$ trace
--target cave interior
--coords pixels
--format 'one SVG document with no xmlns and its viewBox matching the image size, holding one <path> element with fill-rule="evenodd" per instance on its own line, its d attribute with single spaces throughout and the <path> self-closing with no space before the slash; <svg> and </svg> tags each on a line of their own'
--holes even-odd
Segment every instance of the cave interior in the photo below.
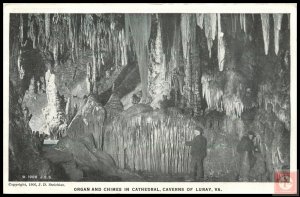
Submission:
<svg viewBox="0 0 300 197">
<path fill-rule="evenodd" d="M 236 147 L 240 139 L 250 131 L 255 132 L 256 160 L 247 181 L 271 181 L 275 170 L 289 168 L 290 116 L 290 41 L 289 14 L 230 14 L 214 13 L 134 14 L 128 13 L 112 14 L 108 13 L 94 14 L 45 13 L 26 14 L 10 14 L 9 61 L 10 94 L 9 129 L 9 180 L 16 180 L 30 180 L 43 180 L 76 181 L 185 181 L 190 173 L 190 148 L 184 145 L 185 141 L 193 139 L 195 127 L 201 125 L 207 140 L 207 156 L 204 161 L 205 177 L 207 181 L 236 181 L 240 162 Z"/>
</svg>

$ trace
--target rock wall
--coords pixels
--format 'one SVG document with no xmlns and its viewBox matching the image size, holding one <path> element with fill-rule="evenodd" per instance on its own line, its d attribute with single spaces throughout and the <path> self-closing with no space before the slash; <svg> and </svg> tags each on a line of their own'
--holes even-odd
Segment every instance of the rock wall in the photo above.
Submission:
<svg viewBox="0 0 300 197">
<path fill-rule="evenodd" d="M 75 139 L 81 136 L 84 136 L 88 134 L 92 134 L 94 142 L 95 147 L 102 150 L 103 145 L 103 132 L 102 130 L 106 116 L 106 112 L 104 108 L 97 101 L 94 96 L 89 96 L 91 97 L 88 97 L 83 105 L 79 107 L 79 109 L 77 113 L 69 125 L 66 131 L 65 135 L 69 136 L 71 139 Z"/>
<path fill-rule="evenodd" d="M 28 180 L 35 181 L 45 181 L 44 177 L 52 176 L 52 180 L 57 180 L 58 177 L 53 174 L 54 170 L 50 163 L 45 159 L 41 155 L 39 147 L 39 143 L 36 142 L 36 138 L 32 137 L 32 132 L 29 126 L 29 114 L 24 112 L 23 108 L 21 106 L 21 101 L 20 97 L 11 83 L 10 84 L 10 98 L 9 102 L 10 108 L 9 119 L 10 117 L 9 126 L 9 166 L 9 181 L 24 181 Z M 29 175 L 34 175 L 37 177 L 30 177 L 33 179 L 29 179 Z"/>
</svg>

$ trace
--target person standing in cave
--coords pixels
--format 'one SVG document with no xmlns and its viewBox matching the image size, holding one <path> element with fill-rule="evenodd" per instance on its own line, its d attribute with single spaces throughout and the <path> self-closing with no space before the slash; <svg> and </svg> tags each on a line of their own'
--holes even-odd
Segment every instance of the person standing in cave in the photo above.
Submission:
<svg viewBox="0 0 300 197">
<path fill-rule="evenodd" d="M 238 178 L 241 181 L 247 181 L 249 180 L 249 176 L 250 170 L 254 167 L 256 160 L 255 155 L 254 157 L 255 147 L 254 143 L 255 135 L 253 131 L 249 131 L 248 133 L 243 136 L 237 146 L 237 152 L 238 152 L 240 156 L 239 161 L 240 166 Z"/>
<path fill-rule="evenodd" d="M 192 141 L 186 141 L 184 145 L 191 146 L 191 153 L 192 159 L 191 157 L 192 176 L 194 181 L 202 181 L 204 178 L 204 165 L 203 165 L 205 157 L 207 156 L 207 140 L 203 135 L 204 132 L 202 128 L 198 126 L 198 127 L 195 128 L 195 135 L 196 135 Z"/>
</svg>

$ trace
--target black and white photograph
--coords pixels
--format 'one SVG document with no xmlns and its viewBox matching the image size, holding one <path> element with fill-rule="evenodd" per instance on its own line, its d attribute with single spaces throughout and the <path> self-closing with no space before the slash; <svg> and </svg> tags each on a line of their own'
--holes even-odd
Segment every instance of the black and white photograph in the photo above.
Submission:
<svg viewBox="0 0 300 197">
<path fill-rule="evenodd" d="M 26 11 L 21 9 L 7 13 L 5 48 L 8 55 L 4 65 L 7 72 L 5 93 L 7 111 L 7 126 L 4 130 L 7 167 L 7 182 L 29 185 L 59 183 L 109 182 L 113 188 L 124 183 L 177 183 L 178 192 L 181 184 L 197 184 L 201 188 L 206 183 L 243 183 L 272 184 L 276 191 L 276 185 L 280 180 L 280 173 L 297 174 L 295 153 L 291 153 L 297 149 L 295 116 L 292 112 L 297 105 L 295 95 L 296 90 L 291 87 L 295 80 L 296 60 L 291 45 L 295 43 L 296 27 L 291 25 L 296 20 L 287 9 L 259 12 L 240 9 L 233 12 L 222 12 L 222 8 L 196 12 L 176 11 L 126 12 L 119 9 L 115 12 L 86 12 L 77 5 L 76 11 L 47 9 Z M 219 190 L 209 186 L 202 191 Z M 77 187 L 78 191 L 91 191 L 83 188 Z M 152 188 L 137 191 L 157 191 Z M 297 9 L 297 5 L 291 4 L 291 8 Z M 44 189 L 37 186 L 33 190 Z"/>
</svg>

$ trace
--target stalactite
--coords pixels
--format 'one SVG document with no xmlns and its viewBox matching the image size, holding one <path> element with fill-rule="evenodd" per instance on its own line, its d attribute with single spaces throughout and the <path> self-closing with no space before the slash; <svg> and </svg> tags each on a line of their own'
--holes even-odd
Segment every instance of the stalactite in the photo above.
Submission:
<svg viewBox="0 0 300 197">
<path fill-rule="evenodd" d="M 196 19 L 197 21 L 196 15 L 192 14 L 190 21 L 190 25 L 191 47 L 190 53 L 191 53 L 191 99 L 191 105 L 193 109 L 194 113 L 194 115 L 199 115 L 200 101 L 201 96 L 200 95 L 199 86 L 200 58 L 200 51 L 199 47 L 200 47 L 197 41 L 196 26 L 197 28 Z"/>
<path fill-rule="evenodd" d="M 274 42 L 275 50 L 275 54 L 278 55 L 279 49 L 279 44 L 280 34 L 281 26 L 282 18 L 283 14 L 273 14 L 274 26 Z"/>
<path fill-rule="evenodd" d="M 68 20 L 69 18 L 68 23 L 68 27 L 69 39 L 71 51 L 70 50 L 71 54 L 71 58 L 74 64 L 75 60 L 75 48 L 74 37 L 74 33 L 73 20 L 74 20 L 72 15 L 70 13 Z"/>
<path fill-rule="evenodd" d="M 247 31 L 246 24 L 247 26 L 246 21 L 246 14 L 242 14 L 241 12 L 240 17 L 240 26 L 242 30 L 246 33 L 247 33 Z"/>
<path fill-rule="evenodd" d="M 142 98 L 142 102 L 146 102 L 147 104 L 149 98 L 148 87 L 148 64 L 149 60 L 148 53 L 148 41 L 150 36 L 151 28 L 151 15 L 149 14 L 131 14 L 129 15 L 128 16 L 129 20 L 125 20 L 130 23 L 129 24 L 125 24 L 125 26 L 130 26 L 130 28 L 134 42 L 134 44 L 137 56 L 139 67 L 140 75 L 142 86 L 142 91 L 143 95 Z"/>
<path fill-rule="evenodd" d="M 101 70 L 102 65 L 101 58 L 102 50 L 101 43 L 100 38 L 101 40 L 99 33 L 97 33 L 97 63 L 98 77 L 102 76 L 101 75 L 101 74 L 102 68 Z"/>
<path fill-rule="evenodd" d="M 226 74 L 226 82 L 224 88 L 223 102 L 224 110 L 228 116 L 235 118 L 239 118 L 241 117 L 241 113 L 243 112 L 245 107 L 243 102 L 242 99 L 243 92 L 245 89 L 245 81 L 244 83 L 243 78 L 238 72 L 232 71 L 227 71 Z"/>
<path fill-rule="evenodd" d="M 191 28 L 191 19 L 192 15 L 190 14 L 181 14 L 181 29 L 182 41 L 184 60 L 185 58 L 184 69 L 185 76 L 184 80 L 185 84 L 183 88 L 183 93 L 186 98 L 187 100 L 188 98 L 188 105 L 192 104 L 191 103 L 191 94 L 192 88 L 191 90 L 192 82 L 192 78 L 191 59 L 190 53 L 191 43 L 191 30 L 195 30 L 195 28 Z M 197 24 L 192 24 L 195 25 Z"/>
<path fill-rule="evenodd" d="M 171 56 L 171 51 L 173 43 L 173 36 L 175 32 L 175 27 L 177 20 L 178 14 L 160 14 L 159 17 L 161 33 L 162 41 L 162 45 L 163 51 L 166 57 L 166 66 L 168 66 Z"/>
<path fill-rule="evenodd" d="M 197 24 L 202 30 L 203 28 L 204 14 L 196 14 L 197 20 Z"/>
<path fill-rule="evenodd" d="M 233 14 L 231 14 L 231 33 L 232 37 L 235 37 L 236 32 L 235 23 L 235 15 Z"/>
<path fill-rule="evenodd" d="M 165 77 L 171 79 L 172 88 L 176 91 L 175 98 L 175 103 L 179 103 L 179 98 L 177 93 L 179 93 L 182 97 L 183 93 L 184 75 L 183 69 L 183 65 L 181 65 L 182 55 L 180 54 L 181 48 L 181 38 L 180 34 L 181 30 L 180 22 L 180 18 L 178 17 L 176 22 L 175 24 L 173 40 L 173 46 L 171 52 L 171 61 L 168 68 L 172 72 L 166 73 L 169 74 Z"/>
<path fill-rule="evenodd" d="M 37 45 L 43 48 L 45 47 L 45 43 L 46 39 L 45 34 L 45 28 L 44 15 L 40 14 L 38 14 L 37 17 L 38 32 L 37 37 Z"/>
<path fill-rule="evenodd" d="M 209 52 L 209 57 L 211 57 L 211 49 L 216 36 L 217 30 L 217 14 L 205 14 L 204 17 L 205 35 L 207 39 L 208 48 Z"/>
<path fill-rule="evenodd" d="M 121 53 L 121 64 L 122 66 L 127 65 L 127 50 L 125 36 L 124 29 L 122 29 L 119 33 L 119 38 Z"/>
<path fill-rule="evenodd" d="M 76 15 L 73 17 L 75 18 L 74 23 L 74 39 L 75 53 L 77 60 L 79 57 L 79 53 L 78 38 L 78 23 L 77 25 L 78 20 L 78 16 Z"/>
<path fill-rule="evenodd" d="M 20 51 L 18 57 L 17 63 L 19 76 L 20 79 L 23 79 L 25 74 L 25 71 L 22 65 L 21 66 L 22 58 L 21 60 L 22 56 L 22 51 Z"/>
<path fill-rule="evenodd" d="M 172 50 L 171 51 L 172 55 L 172 59 L 173 63 L 169 65 L 169 70 L 173 70 L 174 68 L 178 68 L 179 67 L 180 55 L 180 38 L 181 40 L 180 33 L 180 20 L 177 20 L 181 18 L 178 17 L 176 22 L 175 25 L 174 29 L 173 42 Z M 171 67 L 172 65 L 172 68 Z"/>
<path fill-rule="evenodd" d="M 96 84 L 98 74 L 97 65 L 97 53 L 95 39 L 96 41 L 96 32 L 93 32 L 92 41 L 92 49 L 93 55 L 92 72 L 92 79 L 93 89 L 93 93 L 97 93 L 97 82 Z"/>
<path fill-rule="evenodd" d="M 185 59 L 187 59 L 188 53 L 188 48 L 190 41 L 190 14 L 181 14 L 181 34 L 182 38 L 183 54 Z"/>
<path fill-rule="evenodd" d="M 55 67 L 56 66 L 59 64 L 58 57 L 59 53 L 58 55 L 58 44 L 56 41 L 53 46 L 53 55 L 55 63 Z"/>
<path fill-rule="evenodd" d="M 72 25 L 72 19 L 71 14 L 69 14 L 68 21 L 68 25 L 69 39 L 70 43 L 73 43 L 73 31 L 72 28 L 73 30 Z"/>
<path fill-rule="evenodd" d="M 218 79 L 217 77 L 205 74 L 203 74 L 201 78 L 202 90 L 202 95 L 206 100 L 207 105 L 209 109 L 213 110 L 215 109 L 219 111 L 223 111 L 223 104 L 222 102 L 223 92 L 222 88 L 218 85 L 217 81 Z"/>
<path fill-rule="evenodd" d="M 51 27 L 50 20 L 50 14 L 45 14 L 45 31 L 46 39 L 48 40 L 50 37 L 50 31 Z"/>
<path fill-rule="evenodd" d="M 36 16 L 33 15 L 30 20 L 30 27 L 29 34 L 31 39 L 33 43 L 33 48 L 36 49 L 37 47 L 37 41 L 38 29 L 38 25 L 36 21 Z"/>
<path fill-rule="evenodd" d="M 244 111 L 244 107 L 243 103 L 240 98 L 240 97 L 236 95 L 233 95 L 229 97 L 225 96 L 223 97 L 224 109 L 227 115 L 234 118 L 240 118 L 243 111 Z"/>
<path fill-rule="evenodd" d="M 93 87 L 92 74 L 93 76 L 92 71 L 92 67 L 90 62 L 89 61 L 86 65 L 87 67 L 85 68 L 87 68 L 86 72 L 87 76 L 86 77 L 87 89 L 88 93 L 92 93 L 93 91 Z"/>
<path fill-rule="evenodd" d="M 23 39 L 24 33 L 24 26 L 23 17 L 21 13 L 20 16 L 20 42 L 23 43 L 24 37 Z"/>
<path fill-rule="evenodd" d="M 170 94 L 170 86 L 171 81 L 170 78 L 166 78 L 167 69 L 165 65 L 167 64 L 166 60 L 166 56 L 163 51 L 162 34 L 161 23 L 160 25 L 161 19 L 158 15 L 156 18 L 157 20 L 156 37 L 152 40 L 151 38 L 150 51 L 151 58 L 150 60 L 149 75 L 148 79 L 149 83 L 148 86 L 149 92 L 151 96 L 153 99 L 150 105 L 154 108 L 160 108 L 160 101 L 163 100 L 163 95 L 165 95 L 169 96 Z"/>
<path fill-rule="evenodd" d="M 67 100 L 65 111 L 66 118 L 66 122 L 69 124 L 71 121 L 73 117 L 72 104 L 71 98 L 70 96 Z"/>
<path fill-rule="evenodd" d="M 129 45 L 130 44 L 129 42 L 130 32 L 129 34 L 130 30 L 129 31 L 130 26 L 129 23 L 130 25 L 130 19 L 128 14 L 125 14 L 125 18 L 124 16 L 125 20 L 125 36 L 126 44 Z"/>
<path fill-rule="evenodd" d="M 222 15 L 218 14 L 218 58 L 219 70 L 222 71 L 223 71 L 225 56 L 225 48 L 224 37 L 224 33 L 222 32 L 221 23 L 221 16 Z"/>
<path fill-rule="evenodd" d="M 269 23 L 269 14 L 260 14 L 261 16 L 262 25 L 263 35 L 264 44 L 265 54 L 266 55 L 268 54 L 269 46 L 269 28 L 270 30 Z"/>
</svg>

